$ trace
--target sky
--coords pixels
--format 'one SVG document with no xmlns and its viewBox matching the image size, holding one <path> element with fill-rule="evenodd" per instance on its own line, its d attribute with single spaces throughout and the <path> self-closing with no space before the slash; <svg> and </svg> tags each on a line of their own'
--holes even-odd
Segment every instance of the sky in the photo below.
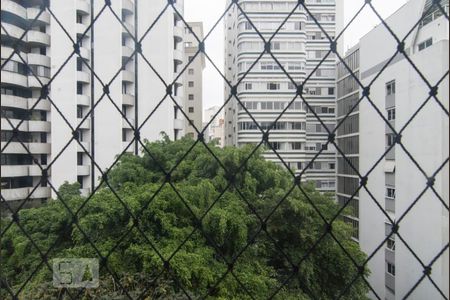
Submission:
<svg viewBox="0 0 450 300">
<path fill-rule="evenodd" d="M 184 16 L 187 21 L 199 21 L 203 22 L 205 35 L 209 32 L 225 10 L 225 0 L 184 0 Z M 203 75 L 203 107 L 204 109 L 217 105 L 221 106 L 223 103 L 224 95 L 223 91 L 224 85 L 223 79 L 208 60 L 206 60 L 206 66 Z M 369 7 L 365 7 L 359 16 L 355 19 L 344 33 L 344 50 L 349 48 L 357 43 L 360 37 L 364 35 L 381 22 Z M 206 52 L 217 67 L 221 70 L 223 69 L 224 55 L 224 31 L 223 24 L 221 21 L 211 33 L 205 41 L 205 48 Z M 404 4 L 408 0 L 372 0 L 372 4 L 380 15 L 385 18 L 393 13 Z M 348 23 L 365 2 L 365 0 L 339 0 L 344 2 L 344 26 Z"/>
</svg>

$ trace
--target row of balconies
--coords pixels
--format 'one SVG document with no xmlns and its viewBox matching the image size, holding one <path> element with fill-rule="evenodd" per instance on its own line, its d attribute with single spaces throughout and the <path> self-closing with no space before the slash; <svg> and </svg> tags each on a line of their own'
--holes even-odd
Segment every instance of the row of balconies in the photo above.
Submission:
<svg viewBox="0 0 450 300">
<path fill-rule="evenodd" d="M 47 198 L 51 197 L 51 191 L 50 187 L 23 187 L 25 188 L 6 189 L 2 189 L 1 192 L 2 198 L 3 198 L 7 201 L 22 200 L 28 197 L 28 195 L 30 199 Z"/>
<path fill-rule="evenodd" d="M 26 42 L 30 44 L 35 44 L 41 46 L 50 46 L 50 35 L 46 33 L 31 29 L 27 31 L 24 35 L 25 30 L 17 26 L 10 24 L 6 23 L 2 23 L 1 33 L 2 37 L 7 37 L 16 39 L 20 39 L 22 42 Z"/>
<path fill-rule="evenodd" d="M 1 142 L 2 155 L 3 154 L 28 154 L 28 151 L 33 154 L 50 154 L 51 152 L 51 144 L 49 143 L 37 143 L 33 142 L 29 143 L 22 143 L 24 144 L 17 142 L 11 142 L 6 146 L 7 142 Z M 24 147 L 25 145 L 26 149 Z"/>
<path fill-rule="evenodd" d="M 47 99 L 41 99 L 34 107 L 35 103 L 39 100 L 36 98 L 26 98 L 10 95 L 2 95 L 1 99 L 2 105 L 3 106 L 7 107 L 11 107 L 23 109 L 28 109 L 28 110 L 32 108 L 35 110 L 39 110 L 50 111 L 51 104 L 50 103 Z"/>
<path fill-rule="evenodd" d="M 41 168 L 37 165 L 2 165 L 1 168 L 2 177 L 14 177 L 33 176 L 41 176 L 42 174 Z M 40 166 L 45 169 L 47 167 L 45 166 Z"/>
<path fill-rule="evenodd" d="M 46 24 L 50 24 L 50 15 L 47 11 L 43 11 L 35 21 L 34 20 L 41 11 L 39 7 L 32 7 L 26 8 L 22 6 L 16 2 L 11 0 L 2 0 L 1 5 L 1 10 L 15 15 L 21 18 L 30 22 L 34 22 L 34 24 L 41 22 Z"/>
<path fill-rule="evenodd" d="M 8 121 L 7 119 L 2 117 L 1 120 L 1 126 L 2 130 L 13 130 L 13 128 L 11 128 L 11 124 L 8 122 L 11 122 L 15 129 L 17 127 L 20 122 L 22 122 L 21 123 L 18 129 L 19 131 L 32 132 L 50 132 L 50 126 L 51 128 L 50 122 L 46 121 L 34 120 L 26 120 L 14 119 L 8 118 Z"/>
<path fill-rule="evenodd" d="M 2 70 L 1 73 L 2 83 L 24 87 L 34 88 L 38 89 L 42 88 L 42 84 L 43 86 L 49 82 L 49 78 L 44 77 L 40 76 L 35 77 L 34 75 L 24 75 L 13 72 L 5 71 Z M 39 78 L 39 82 L 38 79 L 36 78 Z"/>
</svg>

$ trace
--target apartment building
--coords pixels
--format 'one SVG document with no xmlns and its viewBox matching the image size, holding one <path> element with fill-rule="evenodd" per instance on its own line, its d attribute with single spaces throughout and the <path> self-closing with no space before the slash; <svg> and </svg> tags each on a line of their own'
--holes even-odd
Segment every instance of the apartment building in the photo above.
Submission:
<svg viewBox="0 0 450 300">
<path fill-rule="evenodd" d="M 224 147 L 224 125 L 223 110 L 219 112 L 221 106 L 214 106 L 204 110 L 204 119 L 203 126 L 206 127 L 210 123 L 205 132 L 206 140 L 207 142 L 211 141 L 216 140 L 219 147 Z"/>
<path fill-rule="evenodd" d="M 353 229 L 353 238 L 358 241 L 359 235 L 359 193 L 357 190 L 360 180 L 357 173 L 359 166 L 359 122 L 360 124 L 358 102 L 361 96 L 359 91 L 360 87 L 357 81 L 359 78 L 359 45 L 357 45 L 348 50 L 342 62 L 338 61 L 337 68 L 336 79 L 337 83 L 336 104 L 336 113 L 338 128 L 336 134 L 336 141 L 338 146 L 345 156 L 338 152 L 336 154 L 336 160 L 337 166 L 336 171 L 337 177 L 336 200 L 341 205 L 345 205 L 348 201 L 349 212 L 343 216 L 344 221 L 350 224 Z"/>
<path fill-rule="evenodd" d="M 298 1 L 275 0 L 277 1 L 239 1 L 241 6 L 251 20 L 251 24 L 235 6 L 227 15 L 225 21 L 225 74 L 232 85 L 239 83 L 236 94 L 227 105 L 224 112 L 225 124 L 224 144 L 231 145 L 259 144 L 263 136 L 256 123 L 265 131 L 271 127 L 268 141 L 288 165 L 291 170 L 298 173 L 305 169 L 318 151 L 324 149 L 302 176 L 303 180 L 314 181 L 320 191 L 335 191 L 335 153 L 334 148 L 325 146 L 329 134 L 313 113 L 317 114 L 329 130 L 333 130 L 335 125 L 335 77 L 336 61 L 333 53 L 327 56 L 330 46 L 325 35 L 302 6 L 297 7 Z M 321 1 L 305 1 L 310 12 L 332 38 L 342 26 L 342 2 L 333 0 Z M 296 97 L 296 87 L 283 72 L 276 61 L 267 52 L 252 66 L 265 49 L 265 44 L 253 26 L 257 28 L 267 41 L 293 10 L 295 10 L 270 44 L 270 50 L 297 84 L 304 84 L 302 94 L 309 107 L 300 97 Z M 280 164 L 278 156 L 269 149 L 265 154 L 266 158 Z M 275 124 L 272 124 L 294 98 L 296 98 Z M 225 100 L 230 97 L 232 89 L 226 85 Z M 250 112 L 254 119 L 248 114 L 244 107 Z M 304 81 L 314 71 L 309 80 Z"/>
<path fill-rule="evenodd" d="M 396 54 L 385 70 L 381 71 L 395 53 L 398 44 L 381 23 L 362 38 L 358 46 L 349 52 L 346 58 L 347 62 L 358 58 L 357 52 L 359 47 L 359 62 L 355 61 L 352 68 L 365 86 L 372 82 L 369 96 L 386 121 L 365 98 L 348 118 L 348 126 L 342 126 L 337 138 L 339 144 L 363 176 L 369 172 L 367 186 L 370 194 L 363 188 L 350 204 L 359 214 L 346 216 L 358 225 L 358 240 L 362 250 L 370 255 L 378 249 L 367 265 L 371 271 L 369 282 L 377 295 L 371 294 L 371 298 L 394 299 L 403 299 L 425 272 L 422 263 L 427 267 L 433 261 L 430 275 L 434 284 L 427 277 L 414 289 L 414 299 L 438 299 L 449 296 L 449 254 L 448 249 L 437 260 L 432 261 L 449 242 L 448 210 L 442 202 L 448 207 L 449 199 L 448 162 L 437 175 L 433 175 L 449 157 L 449 129 L 448 116 L 442 107 L 448 112 L 449 98 L 449 78 L 444 76 L 448 70 L 448 22 L 437 7 L 431 8 L 432 0 L 411 0 L 385 20 L 399 38 L 408 35 L 405 41 L 405 53 L 421 73 L 423 78 L 402 54 Z M 357 92 L 353 82 L 338 65 L 338 120 L 357 102 Z M 344 163 L 341 170 L 338 156 L 337 185 L 337 200 L 342 203 L 354 192 L 359 184 L 352 170 Z M 422 105 L 432 94 L 424 78 L 433 86 L 440 82 L 437 89 L 437 100 L 432 97 L 421 109 Z M 393 228 L 390 219 L 398 224 L 398 235 L 394 234 L 389 237 Z M 409 154 L 398 144 L 394 130 L 401 133 L 401 142 Z M 442 5 L 448 13 L 448 1 L 440 1 Z M 433 187 L 434 191 L 429 188 L 423 193 L 428 184 Z M 423 22 L 414 27 L 421 17 Z M 422 170 L 412 161 L 410 154 Z M 377 249 L 386 238 L 386 243 Z M 383 47 L 378 46 L 383 40 Z M 419 113 L 412 118 L 418 109 Z"/>
<path fill-rule="evenodd" d="M 184 89 L 184 112 L 188 115 L 185 119 L 184 133 L 193 138 L 197 138 L 197 133 L 191 123 L 192 122 L 197 129 L 197 130 L 202 131 L 203 96 L 203 71 L 205 67 L 205 59 L 202 53 L 195 56 L 198 50 L 198 41 L 196 37 L 200 40 L 203 40 L 204 36 L 203 31 L 203 22 L 190 22 L 188 24 L 190 28 L 185 28 L 185 35 L 184 39 L 185 43 L 185 54 L 186 56 L 185 63 L 192 61 L 188 68 L 184 73 L 185 88 Z"/>
<path fill-rule="evenodd" d="M 1 74 L 1 193 L 3 200 L 16 200 L 23 199 L 30 194 L 29 199 L 37 203 L 44 202 L 50 195 L 50 189 L 44 181 L 41 185 L 41 171 L 34 162 L 38 162 L 45 167 L 51 159 L 51 153 L 50 141 L 51 137 L 50 123 L 51 115 L 51 106 L 48 100 L 37 101 L 41 92 L 41 84 L 47 84 L 50 77 L 50 38 L 49 34 L 50 22 L 50 15 L 46 12 L 42 13 L 34 23 L 33 21 L 40 12 L 39 2 L 32 2 L 20 4 L 18 2 L 1 0 L 1 61 L 2 65 Z M 15 44 L 18 50 L 6 64 L 6 58 L 11 57 Z M 32 25 L 31 29 L 24 35 L 24 30 Z M 16 41 L 24 36 L 21 42 Z M 18 130 L 13 130 L 20 124 Z"/>
<path fill-rule="evenodd" d="M 184 58 L 184 29 L 179 14 L 183 14 L 183 1 L 176 1 L 175 6 L 178 13 L 170 7 L 148 33 L 140 46 L 143 57 L 135 53 L 136 46 L 133 36 L 142 36 L 168 3 L 164 0 L 135 2 L 131 0 L 111 1 L 111 8 L 116 16 L 107 7 L 95 22 L 95 26 L 89 27 L 94 18 L 104 6 L 104 2 L 82 0 L 50 1 L 52 13 L 58 18 L 58 23 L 46 10 L 34 21 L 44 1 L 23 1 L 1 0 L 2 28 L 1 35 L 2 61 L 10 56 L 15 45 L 19 47 L 21 55 L 32 69 L 28 70 L 17 53 L 2 69 L 1 89 L 2 93 L 2 197 L 8 201 L 22 200 L 32 191 L 30 198 L 43 201 L 52 195 L 47 181 L 41 179 L 41 171 L 36 162 L 44 166 L 51 163 L 48 180 L 57 189 L 64 181 L 81 183 L 81 191 L 85 196 L 92 190 L 101 174 L 100 170 L 106 171 L 122 151 L 139 153 L 141 145 L 133 140 L 135 133 L 134 128 L 139 128 L 140 139 L 157 140 L 162 131 L 172 139 L 182 137 L 185 122 L 175 103 L 182 106 L 183 79 L 180 73 Z M 57 72 L 49 88 L 49 97 L 59 109 L 51 105 L 47 98 L 37 102 L 43 85 Z M 164 98 L 167 90 L 161 80 L 172 87 L 173 101 L 170 97 Z M 14 132 L 6 117 L 14 124 L 24 120 L 18 131 Z M 79 52 L 66 61 L 75 48 L 71 39 L 76 42 Z M 19 42 L 20 37 L 30 24 L 34 25 Z M 27 151 L 18 141 L 24 141 Z"/>
</svg>

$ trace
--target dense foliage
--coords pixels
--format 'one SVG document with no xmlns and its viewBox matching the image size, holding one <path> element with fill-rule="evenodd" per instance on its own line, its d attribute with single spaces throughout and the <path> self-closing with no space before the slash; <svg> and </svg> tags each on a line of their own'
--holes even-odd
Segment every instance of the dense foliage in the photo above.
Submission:
<svg viewBox="0 0 450 300">
<path fill-rule="evenodd" d="M 278 203 L 293 186 L 294 180 L 284 169 L 263 159 L 260 152 L 256 152 L 242 169 L 238 169 L 252 151 L 250 147 L 220 149 L 211 145 L 212 150 L 228 169 L 227 174 L 202 144 L 197 144 L 170 175 L 170 184 L 160 168 L 171 170 L 194 142 L 189 139 L 173 142 L 165 140 L 146 144 L 152 157 L 145 152 L 139 157 L 125 154 L 107 176 L 110 186 L 103 184 L 93 197 L 83 206 L 85 199 L 79 195 L 77 184 L 65 184 L 60 189 L 60 198 L 41 207 L 21 210 L 18 217 L 21 226 L 44 252 L 50 247 L 54 246 L 47 256 L 51 265 L 51 257 L 99 257 L 84 233 L 105 257 L 108 253 L 107 268 L 101 268 L 101 283 L 99 288 L 80 292 L 86 299 L 102 296 L 108 299 L 123 299 L 120 284 L 127 288 L 131 296 L 136 296 L 149 286 L 149 298 L 186 299 L 183 289 L 193 298 L 201 297 L 209 292 L 212 299 L 250 299 L 249 293 L 256 299 L 265 299 L 279 288 L 289 277 L 288 284 L 279 290 L 276 299 L 332 299 L 337 297 L 353 279 L 358 270 L 336 242 L 327 233 L 304 260 L 303 257 L 323 234 L 325 230 L 324 222 L 297 186 L 278 208 Z M 17 224 L 12 224 L 1 239 L 2 283 L 17 292 L 23 283 L 29 281 L 22 291 L 24 298 L 54 298 L 62 293 L 51 287 L 52 271 L 42 261 L 41 256 Z M 355 261 L 362 262 L 365 256 L 351 239 L 351 229 L 338 219 L 333 223 L 332 232 Z M 330 195 L 320 194 L 307 184 L 302 187 L 326 219 L 331 219 L 338 210 Z M 362 279 L 358 279 L 345 294 L 344 299 L 365 299 L 368 290 Z M 78 227 L 72 223 L 73 219 L 65 204 L 74 212 L 78 210 Z M 255 213 L 264 218 L 271 215 L 264 228 Z M 2 233 L 11 220 L 5 217 L 2 221 Z M 302 261 L 295 275 L 290 262 L 298 263 Z M 137 229 L 128 209 L 139 219 Z M 170 263 L 166 270 L 159 254 Z M 200 225 L 195 220 L 206 213 Z M 107 271 L 114 271 L 120 283 Z M 211 206 L 220 194 L 222 195 L 215 205 Z M 233 266 L 229 263 L 239 256 Z M 235 183 L 227 188 L 230 179 Z M 117 199 L 118 195 L 127 208 Z M 158 274 L 163 271 L 162 275 L 155 281 Z M 37 267 L 37 272 L 29 278 Z"/>
</svg>

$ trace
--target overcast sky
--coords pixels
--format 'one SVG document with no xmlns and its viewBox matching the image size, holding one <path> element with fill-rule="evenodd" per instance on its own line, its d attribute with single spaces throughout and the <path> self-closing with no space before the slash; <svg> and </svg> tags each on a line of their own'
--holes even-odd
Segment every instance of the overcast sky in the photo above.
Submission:
<svg viewBox="0 0 450 300">
<path fill-rule="evenodd" d="M 207 34 L 215 23 L 223 13 L 225 9 L 225 0 L 185 0 L 185 17 L 187 21 L 199 21 L 203 22 L 205 35 Z M 223 85 L 224 81 L 210 63 L 206 60 L 206 67 L 203 74 L 203 105 L 205 109 L 215 105 L 222 105 L 224 96 L 223 91 Z M 366 7 L 359 16 L 344 33 L 344 48 L 347 49 L 357 43 L 360 37 L 366 33 L 380 22 L 376 15 L 371 11 L 370 7 Z M 223 70 L 224 40 L 224 32 L 223 24 L 221 21 L 204 43 L 206 51 L 219 69 Z M 407 0 L 372 0 L 373 5 L 380 15 L 384 18 L 389 16 L 404 4 Z M 340 0 L 344 2 L 344 27 L 361 7 L 365 1 L 363 0 Z"/>
</svg>

